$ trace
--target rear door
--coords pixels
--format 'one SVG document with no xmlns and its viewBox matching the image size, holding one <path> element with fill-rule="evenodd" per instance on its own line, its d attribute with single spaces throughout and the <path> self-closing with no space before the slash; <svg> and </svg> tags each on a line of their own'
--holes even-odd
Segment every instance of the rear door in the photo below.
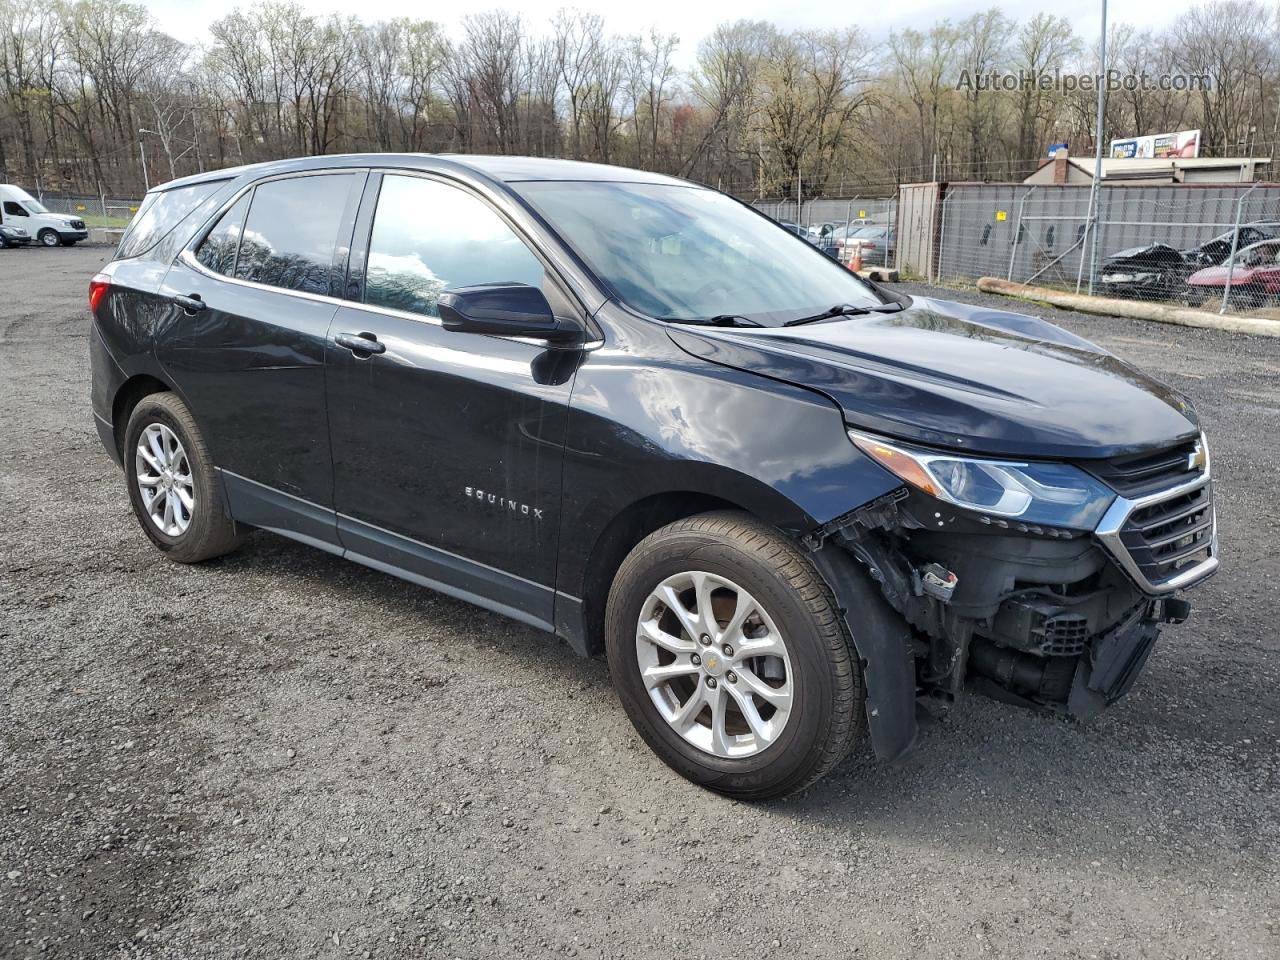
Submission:
<svg viewBox="0 0 1280 960">
<path fill-rule="evenodd" d="M 371 183 L 357 229 L 350 287 L 362 302 L 342 306 L 332 325 L 327 376 L 334 455 L 335 498 L 341 542 L 353 557 L 376 567 L 393 567 L 438 589 L 474 600 L 528 622 L 550 629 L 561 498 L 561 469 L 569 396 L 581 351 L 548 349 L 544 343 L 444 330 L 437 313 L 436 298 L 448 287 L 495 282 L 520 282 L 542 287 L 557 316 L 583 323 L 576 307 L 518 231 L 483 200 L 461 186 L 430 177 L 388 173 Z"/>
<path fill-rule="evenodd" d="M 223 213 L 210 230 L 176 261 L 161 289 L 172 305 L 172 331 L 160 340 L 159 358 L 185 396 L 212 447 L 214 461 L 222 470 L 236 519 L 331 546 L 334 541 L 332 463 L 324 380 L 326 337 L 338 304 L 352 222 L 366 172 L 343 170 L 289 176 L 263 181 L 245 190 Z"/>
</svg>

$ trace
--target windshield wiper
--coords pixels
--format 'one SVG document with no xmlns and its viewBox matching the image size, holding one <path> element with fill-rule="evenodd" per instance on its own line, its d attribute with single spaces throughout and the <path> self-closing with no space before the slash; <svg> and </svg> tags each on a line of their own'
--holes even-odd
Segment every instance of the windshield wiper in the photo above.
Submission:
<svg viewBox="0 0 1280 960">
<path fill-rule="evenodd" d="M 739 315 L 723 314 L 705 318 L 662 318 L 667 322 L 695 325 L 702 325 L 726 327 L 759 327 L 763 325 L 747 317 Z"/>
<path fill-rule="evenodd" d="M 818 314 L 786 321 L 783 326 L 794 326 L 817 322 L 838 317 L 863 315 L 871 313 L 887 313 L 898 312 L 904 308 L 902 303 L 891 302 L 867 307 L 859 307 L 848 304 L 842 304 L 834 306 Z"/>
</svg>

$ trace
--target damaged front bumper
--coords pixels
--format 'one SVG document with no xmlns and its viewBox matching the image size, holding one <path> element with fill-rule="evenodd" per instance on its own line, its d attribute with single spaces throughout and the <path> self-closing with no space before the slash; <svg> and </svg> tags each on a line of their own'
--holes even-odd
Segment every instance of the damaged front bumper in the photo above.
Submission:
<svg viewBox="0 0 1280 960">
<path fill-rule="evenodd" d="M 973 514 L 905 486 L 813 533 L 809 544 L 825 552 L 835 547 L 857 559 L 908 626 L 916 698 L 947 704 L 966 687 L 1003 701 L 1089 720 L 1129 691 L 1149 656 L 1163 623 L 1185 621 L 1191 606 L 1176 593 L 1213 575 L 1219 563 L 1211 481 L 1206 458 L 1200 471 L 1155 489 L 1132 468 L 1129 474 L 1099 474 L 1120 492 L 1093 531 L 1051 529 Z M 868 691 L 875 693 L 869 671 Z"/>
</svg>

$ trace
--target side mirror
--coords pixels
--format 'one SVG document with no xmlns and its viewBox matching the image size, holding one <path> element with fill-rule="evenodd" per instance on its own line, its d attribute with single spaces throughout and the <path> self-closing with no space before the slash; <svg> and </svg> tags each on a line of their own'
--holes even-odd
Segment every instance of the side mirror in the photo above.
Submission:
<svg viewBox="0 0 1280 960">
<path fill-rule="evenodd" d="M 454 288 L 443 291 L 437 300 L 437 309 L 445 330 L 504 336 L 524 336 L 562 343 L 582 340 L 582 332 L 576 326 L 564 323 L 556 318 L 548 301 L 540 289 L 523 283 L 495 283 Z"/>
</svg>

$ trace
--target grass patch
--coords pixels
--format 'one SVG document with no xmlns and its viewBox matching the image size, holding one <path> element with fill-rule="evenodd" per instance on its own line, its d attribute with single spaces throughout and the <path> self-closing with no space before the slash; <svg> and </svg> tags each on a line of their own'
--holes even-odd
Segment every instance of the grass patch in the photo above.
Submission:
<svg viewBox="0 0 1280 960">
<path fill-rule="evenodd" d="M 96 215 L 87 215 L 80 215 L 88 227 L 109 228 L 126 228 L 130 222 L 130 218 L 120 217 L 115 217 Z"/>
</svg>

